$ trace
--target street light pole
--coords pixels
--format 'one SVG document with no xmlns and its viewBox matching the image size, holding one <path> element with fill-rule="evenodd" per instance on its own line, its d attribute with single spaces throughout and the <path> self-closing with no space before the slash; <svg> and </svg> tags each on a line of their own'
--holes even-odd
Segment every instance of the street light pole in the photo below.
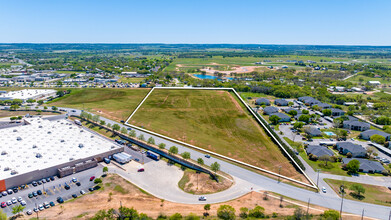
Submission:
<svg viewBox="0 0 391 220">
<path fill-rule="evenodd" d="M 280 176 L 281 166 L 279 166 L 279 170 L 278 183 L 280 182 Z"/>
<path fill-rule="evenodd" d="M 364 214 L 364 210 L 363 208 L 362 213 L 361 220 L 363 220 Z"/>
<path fill-rule="evenodd" d="M 319 189 L 319 184 L 318 186 L 319 179 L 319 175 L 320 169 L 317 169 L 317 184 L 316 184 L 318 188 L 318 192 L 320 192 Z"/>
</svg>

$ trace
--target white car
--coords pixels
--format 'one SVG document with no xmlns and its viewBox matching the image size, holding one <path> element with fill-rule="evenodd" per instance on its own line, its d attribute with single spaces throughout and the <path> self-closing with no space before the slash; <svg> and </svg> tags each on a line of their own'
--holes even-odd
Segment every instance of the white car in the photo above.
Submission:
<svg viewBox="0 0 391 220">
<path fill-rule="evenodd" d="M 23 200 L 19 203 L 23 206 L 26 206 L 27 203 Z"/>
<path fill-rule="evenodd" d="M 17 200 L 19 202 L 23 201 L 22 197 L 18 197 Z"/>
<path fill-rule="evenodd" d="M 199 201 L 206 201 L 208 199 L 204 196 L 200 196 L 199 199 Z"/>
<path fill-rule="evenodd" d="M 11 200 L 9 200 L 5 203 L 7 203 L 7 206 L 13 205 L 12 204 Z"/>
<path fill-rule="evenodd" d="M 80 192 L 83 196 L 86 192 L 84 190 L 81 190 Z"/>
<path fill-rule="evenodd" d="M 11 200 L 12 204 L 18 203 L 17 202 L 17 200 L 14 196 Z"/>
<path fill-rule="evenodd" d="M 322 187 L 322 192 L 325 193 L 326 193 L 326 188 L 324 187 Z"/>
<path fill-rule="evenodd" d="M 30 209 L 26 211 L 27 216 L 28 215 L 32 215 L 32 210 Z"/>
<path fill-rule="evenodd" d="M 44 208 L 42 204 L 41 203 L 38 207 L 38 208 L 40 211 L 44 210 Z"/>
</svg>

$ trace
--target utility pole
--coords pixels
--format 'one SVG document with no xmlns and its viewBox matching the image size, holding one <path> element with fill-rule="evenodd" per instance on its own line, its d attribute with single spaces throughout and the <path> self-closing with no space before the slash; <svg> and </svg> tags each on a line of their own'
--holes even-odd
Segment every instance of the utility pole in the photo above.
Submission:
<svg viewBox="0 0 391 220">
<path fill-rule="evenodd" d="M 279 166 L 279 170 L 278 183 L 280 182 L 280 176 L 281 166 Z"/>
<path fill-rule="evenodd" d="M 307 207 L 307 211 L 306 218 L 309 219 L 309 207 L 310 203 L 310 199 L 309 197 Z"/>
<path fill-rule="evenodd" d="M 37 216 L 37 220 L 39 220 L 38 212 L 40 211 L 38 211 L 36 212 Z M 36 209 L 38 209 L 37 204 L 38 203 L 35 203 Z"/>
<path fill-rule="evenodd" d="M 340 220 L 342 220 L 342 210 L 343 206 L 344 192 L 344 185 L 341 185 L 340 188 L 340 192 L 342 197 L 340 211 Z"/>
<path fill-rule="evenodd" d="M 318 188 L 318 192 L 320 193 L 318 182 L 319 182 L 319 175 L 320 169 L 317 169 L 317 184 L 316 184 Z"/>
<path fill-rule="evenodd" d="M 364 215 L 364 211 L 365 211 L 363 207 L 362 213 L 361 220 L 363 220 Z"/>
</svg>

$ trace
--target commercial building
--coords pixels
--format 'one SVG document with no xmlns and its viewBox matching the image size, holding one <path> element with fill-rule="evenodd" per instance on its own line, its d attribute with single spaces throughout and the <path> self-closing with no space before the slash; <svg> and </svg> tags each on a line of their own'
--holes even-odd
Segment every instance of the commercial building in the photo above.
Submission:
<svg viewBox="0 0 391 220">
<path fill-rule="evenodd" d="M 32 99 L 37 100 L 46 98 L 52 96 L 56 96 L 56 90 L 36 89 L 25 89 L 23 90 L 15 91 L 11 91 L 5 94 L 1 94 L 0 96 L 0 100 L 12 100 L 19 99 L 23 101 L 25 101 L 29 99 Z"/>
<path fill-rule="evenodd" d="M 55 175 L 64 176 L 96 166 L 96 162 L 109 155 L 123 151 L 124 149 L 118 145 L 79 126 L 67 120 L 50 121 L 46 119 L 37 118 L 32 118 L 24 119 L 25 125 L 9 128 L 0 129 L 0 191 L 23 184 L 49 177 Z"/>
</svg>

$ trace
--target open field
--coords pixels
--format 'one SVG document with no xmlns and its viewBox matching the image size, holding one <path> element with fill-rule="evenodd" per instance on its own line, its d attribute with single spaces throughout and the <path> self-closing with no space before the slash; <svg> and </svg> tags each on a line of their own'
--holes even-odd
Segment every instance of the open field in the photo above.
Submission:
<svg viewBox="0 0 391 220">
<path fill-rule="evenodd" d="M 142 82 L 145 78 L 129 77 L 124 77 L 122 76 L 118 82 L 121 83 L 138 83 Z"/>
<path fill-rule="evenodd" d="M 358 199 L 351 195 L 352 190 L 349 190 L 350 186 L 355 183 L 353 182 L 343 181 L 339 180 L 329 179 L 324 179 L 333 189 L 334 191 L 338 193 L 340 185 L 344 184 L 346 195 L 345 193 L 345 198 L 364 202 L 376 204 L 380 205 L 391 206 L 391 196 L 390 191 L 389 189 L 385 187 L 366 184 L 361 184 L 365 189 L 365 193 L 363 194 L 363 198 L 359 200 L 360 199 Z"/>
<path fill-rule="evenodd" d="M 39 217 L 43 219 L 89 219 L 98 211 L 103 209 L 107 210 L 111 208 L 118 209 L 121 203 L 125 207 L 134 208 L 140 213 L 144 213 L 155 219 L 161 214 L 170 216 L 177 212 L 185 216 L 193 213 L 198 216 L 202 216 L 204 209 L 203 203 L 198 205 L 192 204 L 180 204 L 167 201 L 157 198 L 136 187 L 129 182 L 116 175 L 110 174 L 105 178 L 103 178 L 102 189 L 87 194 L 78 198 L 65 203 L 40 212 Z M 239 209 L 242 207 L 253 208 L 257 205 L 264 207 L 267 215 L 270 215 L 274 212 L 278 213 L 278 218 L 283 218 L 283 216 L 292 215 L 295 209 L 299 207 L 306 210 L 306 204 L 298 201 L 297 204 L 292 204 L 286 201 L 282 202 L 283 208 L 278 207 L 280 203 L 279 198 L 274 198 L 270 196 L 268 200 L 263 200 L 263 193 L 254 192 L 234 200 L 220 204 L 212 204 L 209 212 L 211 219 L 215 219 L 218 207 L 223 204 L 229 205 L 235 208 L 237 216 L 240 212 Z M 309 212 L 314 215 L 318 215 L 323 212 L 324 208 L 310 205 Z M 29 220 L 29 217 L 24 218 Z"/>
<path fill-rule="evenodd" d="M 391 81 L 386 78 L 385 79 L 381 78 L 370 77 L 363 75 L 360 74 L 356 75 L 346 80 L 348 81 L 356 83 L 358 83 L 360 82 L 360 78 L 362 78 L 363 82 L 363 84 L 367 83 L 369 81 L 378 81 L 383 84 L 387 84 L 390 85 L 391 83 Z"/>
<path fill-rule="evenodd" d="M 305 181 L 304 176 L 296 171 L 296 170 L 290 162 L 283 154 L 278 146 L 274 144 L 272 140 L 252 117 L 248 111 L 240 104 L 236 98 L 227 91 L 195 90 L 155 90 L 144 103 L 128 123 L 130 123 L 153 131 L 185 142 L 253 165 L 273 171 L 278 173 L 281 165 L 281 174 L 290 177 Z"/>
<path fill-rule="evenodd" d="M 147 93 L 148 93 L 149 89 L 101 89 L 90 88 L 86 89 L 72 89 L 71 94 L 65 96 L 47 105 L 51 106 L 54 105 L 60 107 L 66 107 L 82 109 L 86 110 L 90 112 L 99 114 L 110 119 L 118 121 L 125 120 L 129 116 L 129 112 L 136 108 L 137 105 Z"/>
</svg>

